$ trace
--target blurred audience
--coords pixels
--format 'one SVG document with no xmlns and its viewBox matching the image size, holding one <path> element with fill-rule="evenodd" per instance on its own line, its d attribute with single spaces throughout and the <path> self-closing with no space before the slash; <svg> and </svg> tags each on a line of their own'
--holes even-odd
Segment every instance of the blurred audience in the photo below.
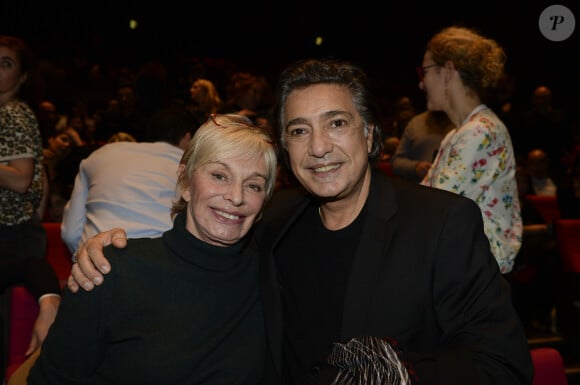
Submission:
<svg viewBox="0 0 580 385">
<path fill-rule="evenodd" d="M 529 151 L 539 148 L 545 152 L 550 160 L 550 175 L 555 178 L 560 178 L 574 151 L 574 137 L 571 123 L 564 110 L 554 106 L 552 90 L 547 85 L 540 85 L 534 89 L 530 99 L 530 105 L 528 109 L 523 111 L 522 117 L 517 124 L 516 128 L 511 131 L 515 150 L 520 158 L 525 159 Z"/>
<path fill-rule="evenodd" d="M 431 166 L 432 162 L 435 158 L 441 142 L 443 138 L 449 131 L 453 129 L 453 125 L 444 111 L 431 111 L 427 110 L 412 117 L 404 129 L 400 142 L 395 151 L 392 158 L 392 166 L 393 174 L 418 183 L 422 180 Z"/>
<path fill-rule="evenodd" d="M 138 125 L 142 123 L 142 120 L 137 118 L 135 107 L 136 99 L 134 85 L 133 83 L 121 83 L 117 88 L 115 95 L 109 99 L 106 109 L 101 112 L 96 122 L 96 136 L 97 140 L 104 142 L 113 134 L 120 131 L 127 132 L 133 132 L 139 129 Z"/>
<path fill-rule="evenodd" d="M 565 175 L 560 184 L 557 190 L 557 197 L 560 213 L 560 217 L 564 219 L 580 219 L 580 153 L 576 152 L 574 159 L 570 167 L 566 171 Z"/>
<path fill-rule="evenodd" d="M 522 245 L 516 257 L 512 271 L 506 276 L 512 288 L 512 294 L 514 305 L 525 327 L 529 330 L 534 329 L 541 332 L 553 331 L 552 309 L 555 305 L 561 268 L 557 241 L 552 223 L 547 223 L 543 216 L 539 213 L 535 206 L 525 199 L 525 195 L 534 194 L 530 176 L 525 167 L 518 166 L 516 174 L 523 226 Z"/>
<path fill-rule="evenodd" d="M 137 140 L 131 135 L 125 132 L 120 131 L 110 136 L 107 142 L 109 143 L 120 142 L 126 141 L 127 142 L 137 142 Z"/>
<path fill-rule="evenodd" d="M 526 158 L 525 167 L 530 180 L 530 194 L 544 196 L 556 196 L 557 188 L 556 184 L 549 174 L 551 169 L 550 166 L 550 160 L 544 150 L 537 148 L 529 151 Z"/>
<path fill-rule="evenodd" d="M 227 88 L 227 98 L 224 107 L 224 112 L 240 114 L 246 116 L 252 120 L 255 124 L 271 129 L 272 125 L 273 91 L 271 85 L 266 77 L 245 72 L 235 72 L 230 78 Z"/>
<path fill-rule="evenodd" d="M 407 96 L 402 96 L 397 99 L 395 103 L 395 107 L 392 118 L 389 120 L 390 122 L 385 129 L 385 135 L 390 136 L 394 136 L 398 138 L 401 138 L 404 129 L 416 113 L 415 107 L 411 99 Z"/>
<path fill-rule="evenodd" d="M 211 80 L 200 78 L 202 79 L 197 79 L 191 84 L 190 93 L 191 98 L 189 104 L 187 104 L 187 108 L 192 114 L 198 123 L 200 125 L 206 122 L 211 114 L 215 114 L 221 111 L 223 104 L 223 102 L 215 85 Z"/>
<path fill-rule="evenodd" d="M 64 206 L 70 195 L 75 174 L 70 171 L 75 169 L 71 156 L 74 145 L 74 140 L 71 136 L 70 131 L 66 130 L 64 132 L 54 133 L 47 141 L 48 145 L 43 149 L 44 165 L 46 172 L 48 183 L 47 187 L 48 191 L 48 199 L 43 220 L 48 221 L 58 222 L 62 221 L 62 213 Z"/>
</svg>

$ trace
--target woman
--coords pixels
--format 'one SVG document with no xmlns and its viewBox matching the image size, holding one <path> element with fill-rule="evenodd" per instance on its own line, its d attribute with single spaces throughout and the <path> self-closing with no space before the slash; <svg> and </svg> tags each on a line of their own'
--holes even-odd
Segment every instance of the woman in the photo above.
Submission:
<svg viewBox="0 0 580 385">
<path fill-rule="evenodd" d="M 105 384 L 115 383 L 212 384 L 255 384 L 261 381 L 266 351 L 264 323 L 258 289 L 257 268 L 257 254 L 246 236 L 255 222 L 261 217 L 264 206 L 273 192 L 277 166 L 277 155 L 270 135 L 240 115 L 214 115 L 198 130 L 185 151 L 180 164 L 177 184 L 181 197 L 173 206 L 174 226 L 159 238 L 130 239 L 126 249 L 119 250 L 109 246 L 105 251 L 114 267 L 111 277 L 93 293 L 65 293 L 58 316 L 28 377 L 28 384 L 62 383 Z M 69 354 L 80 350 L 85 352 L 80 355 Z"/>
<path fill-rule="evenodd" d="M 15 255 L 44 257 L 46 242 L 46 235 L 40 223 L 39 210 L 42 210 L 41 203 L 43 196 L 43 166 L 42 143 L 37 121 L 34 113 L 27 103 L 20 97 L 20 91 L 27 79 L 30 65 L 30 55 L 26 43 L 18 38 L 10 36 L 0 36 L 0 137 L 2 141 L 0 145 L 0 249 L 8 254 Z"/>
<path fill-rule="evenodd" d="M 0 288 L 2 292 L 13 285 L 24 284 L 39 303 L 39 314 L 35 322 L 30 343 L 26 353 L 30 354 L 40 346 L 55 318 L 60 301 L 60 286 L 56 274 L 44 260 L 46 247 L 46 233 L 41 224 L 45 186 L 45 175 L 43 171 L 42 143 L 37 121 L 34 113 L 27 103 L 20 97 L 21 88 L 27 80 L 30 66 L 30 55 L 27 44 L 17 37 L 2 35 L 0 39 L 0 227 L 0 268 L 2 272 L 0 276 Z"/>
<path fill-rule="evenodd" d="M 517 191 L 515 155 L 508 130 L 494 112 L 483 103 L 486 92 L 494 87 L 502 76 L 505 62 L 505 51 L 494 41 L 464 27 L 447 27 L 431 38 L 426 47 L 422 65 L 419 69 L 420 79 L 419 87 L 426 93 L 427 110 L 444 111 L 455 127 L 443 139 L 433 165 L 422 180 L 421 184 L 446 190 L 469 197 L 477 203 L 482 211 L 485 232 L 490 242 L 491 250 L 499 265 L 500 271 L 505 274 L 511 271 L 522 240 L 522 221 Z"/>
<path fill-rule="evenodd" d="M 47 146 L 43 148 L 43 153 L 45 172 L 47 176 L 47 181 L 48 198 L 45 207 L 45 214 L 42 220 L 53 222 L 62 222 L 64 206 L 69 198 L 71 193 L 74 177 L 69 170 L 74 162 L 72 155 L 75 145 L 74 139 L 69 130 L 62 131 L 53 133 L 47 140 Z M 78 170 L 78 163 L 76 167 Z"/>
<path fill-rule="evenodd" d="M 200 78 L 194 81 L 192 84 L 190 89 L 191 103 L 188 107 L 188 109 L 200 124 L 207 120 L 211 114 L 215 114 L 221 111 L 223 103 L 218 91 L 213 82 L 207 79 Z"/>
</svg>

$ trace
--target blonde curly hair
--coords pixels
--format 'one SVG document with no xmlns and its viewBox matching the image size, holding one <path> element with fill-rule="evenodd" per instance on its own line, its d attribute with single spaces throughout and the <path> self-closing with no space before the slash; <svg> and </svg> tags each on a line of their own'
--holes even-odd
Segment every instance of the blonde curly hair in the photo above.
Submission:
<svg viewBox="0 0 580 385">
<path fill-rule="evenodd" d="M 460 26 L 452 26 L 443 29 L 432 37 L 426 46 L 426 50 L 431 52 L 435 64 L 443 65 L 448 61 L 452 62 L 459 73 L 464 84 L 479 94 L 490 88 L 494 88 L 503 75 L 506 59 L 505 51 L 496 41 L 479 34 L 476 30 Z"/>
</svg>

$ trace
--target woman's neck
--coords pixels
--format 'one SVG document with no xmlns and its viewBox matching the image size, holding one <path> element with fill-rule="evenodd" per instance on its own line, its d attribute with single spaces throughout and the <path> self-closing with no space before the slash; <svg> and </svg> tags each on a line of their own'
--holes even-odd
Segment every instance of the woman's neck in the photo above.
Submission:
<svg viewBox="0 0 580 385">
<path fill-rule="evenodd" d="M 455 127 L 459 128 L 464 124 L 468 118 L 472 113 L 477 106 L 481 104 L 481 101 L 479 97 L 469 97 L 463 94 L 463 97 L 457 100 L 455 104 L 451 107 L 451 111 L 448 115 L 452 121 Z"/>
</svg>

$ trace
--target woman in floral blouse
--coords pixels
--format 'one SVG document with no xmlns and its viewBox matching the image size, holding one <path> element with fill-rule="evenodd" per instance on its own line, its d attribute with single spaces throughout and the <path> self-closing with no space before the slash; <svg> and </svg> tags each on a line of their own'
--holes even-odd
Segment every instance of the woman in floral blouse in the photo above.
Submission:
<svg viewBox="0 0 580 385">
<path fill-rule="evenodd" d="M 514 152 L 510 136 L 505 125 L 492 110 L 483 103 L 484 93 L 495 86 L 502 75 L 505 61 L 505 52 L 495 41 L 485 37 L 470 29 L 462 27 L 448 27 L 433 36 L 427 45 L 422 64 L 418 71 L 420 78 L 419 87 L 425 91 L 428 110 L 443 110 L 457 128 L 450 131 L 441 143 L 438 154 L 421 184 L 450 191 L 473 199 L 481 207 L 486 234 L 490 242 L 491 250 L 499 265 L 500 271 L 505 274 L 511 271 L 522 241 L 522 222 L 515 175 L 516 166 Z"/>
</svg>

